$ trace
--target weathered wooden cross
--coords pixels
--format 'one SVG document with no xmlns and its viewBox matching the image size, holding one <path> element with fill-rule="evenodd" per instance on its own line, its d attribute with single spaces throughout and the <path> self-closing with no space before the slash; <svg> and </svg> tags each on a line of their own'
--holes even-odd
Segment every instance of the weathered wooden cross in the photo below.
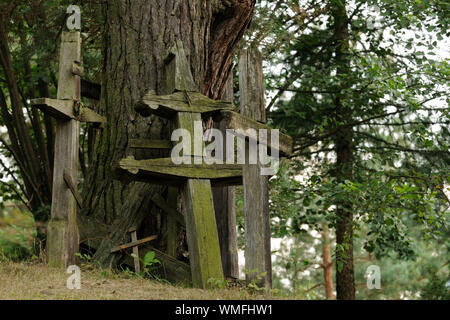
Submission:
<svg viewBox="0 0 450 320">
<path fill-rule="evenodd" d="M 110 252 L 113 253 L 130 248 L 134 249 L 133 250 L 135 271 L 136 273 L 141 271 L 140 264 L 139 255 L 139 251 L 138 246 L 151 241 L 157 239 L 157 235 L 150 236 L 139 240 L 137 238 L 137 227 L 133 227 L 128 230 L 128 232 L 131 233 L 131 242 L 126 244 L 120 245 L 116 247 L 112 248 Z"/>
<path fill-rule="evenodd" d="M 32 100 L 32 105 L 51 115 L 57 120 L 56 129 L 52 195 L 51 218 L 48 227 L 47 250 L 48 265 L 53 266 L 67 266 L 75 263 L 75 255 L 78 251 L 79 245 L 79 237 L 77 223 L 77 207 L 82 205 L 81 198 L 77 190 L 78 173 L 79 135 L 80 122 L 89 122 L 102 126 L 107 120 L 92 110 L 82 106 L 80 99 L 80 78 L 83 72 L 81 65 L 81 43 L 80 32 L 63 32 L 61 42 L 57 99 L 41 98 Z"/>
<path fill-rule="evenodd" d="M 137 181 L 174 186 L 181 186 L 183 190 L 183 209 L 186 222 L 186 229 L 192 278 L 194 285 L 200 287 L 208 287 L 208 279 L 223 279 L 223 274 L 218 236 L 213 203 L 211 186 L 221 186 L 242 184 L 242 165 L 236 164 L 208 164 L 203 161 L 203 148 L 195 147 L 203 144 L 203 131 L 193 127 L 201 123 L 202 118 L 213 116 L 222 121 L 226 128 L 233 129 L 267 129 L 270 137 L 270 129 L 265 125 L 234 112 L 234 105 L 229 102 L 212 100 L 197 91 L 181 41 L 177 41 L 173 47 L 166 61 L 166 88 L 170 95 L 157 95 L 153 92 L 148 92 L 136 106 L 135 110 L 143 116 L 149 116 L 153 114 L 172 120 L 177 128 L 185 129 L 190 133 L 192 149 L 182 155 L 191 159 L 190 163 L 175 164 L 173 158 L 166 158 L 142 160 L 136 160 L 132 157 L 122 159 L 116 171 L 117 176 L 124 181 Z M 291 138 L 280 133 L 280 151 L 288 154 L 292 143 Z M 171 146 L 170 142 L 157 142 L 132 140 L 133 146 L 158 145 Z M 269 148 L 273 142 L 269 141 L 265 142 Z M 178 215 L 174 212 L 173 217 Z"/>
</svg>

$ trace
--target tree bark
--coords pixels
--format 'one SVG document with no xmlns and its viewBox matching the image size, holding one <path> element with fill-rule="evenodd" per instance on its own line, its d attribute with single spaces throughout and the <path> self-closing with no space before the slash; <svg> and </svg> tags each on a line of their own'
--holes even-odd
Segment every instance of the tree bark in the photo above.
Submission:
<svg viewBox="0 0 450 320">
<path fill-rule="evenodd" d="M 325 225 L 322 231 L 322 247 L 323 261 L 324 279 L 326 299 L 333 299 L 335 298 L 333 290 L 332 266 L 331 249 L 331 245 L 328 233 L 328 227 Z"/>
<path fill-rule="evenodd" d="M 336 281 L 337 299 L 342 300 L 351 300 L 355 299 L 354 269 L 353 260 L 353 223 L 352 204 L 348 201 L 344 200 L 337 204 L 337 215 L 336 238 L 337 247 L 336 252 Z M 339 64 L 337 70 L 337 76 L 345 77 L 350 70 L 348 57 L 349 41 L 348 19 L 345 1 L 333 1 L 333 13 L 336 43 L 336 60 Z M 353 130 L 351 126 L 341 126 L 337 133 L 334 141 L 337 155 L 336 168 L 336 177 L 338 183 L 343 183 L 347 180 L 352 180 L 353 160 L 352 148 L 353 146 Z M 337 127 L 343 123 L 352 123 L 351 110 L 342 103 L 343 97 L 337 93 L 335 100 L 335 117 Z M 349 84 L 341 83 L 339 89 L 343 89 Z"/>
<path fill-rule="evenodd" d="M 173 41 L 178 39 L 183 42 L 194 79 L 199 90 L 217 99 L 222 93 L 231 68 L 233 54 L 243 33 L 251 18 L 255 0 L 239 1 L 215 1 L 138 0 L 134 1 L 114 0 L 103 3 L 103 9 L 105 28 L 104 33 L 104 62 L 100 112 L 106 116 L 108 122 L 104 130 L 96 138 L 92 165 L 88 169 L 88 176 L 83 194 L 85 207 L 82 211 L 80 222 L 82 239 L 96 236 L 83 231 L 83 226 L 100 223 L 110 231 L 103 239 L 95 255 L 95 259 L 105 265 L 112 265 L 115 259 L 109 253 L 110 248 L 124 240 L 128 227 L 139 226 L 145 218 L 146 223 L 155 225 L 156 221 L 147 216 L 152 211 L 151 194 L 162 193 L 163 188 L 142 183 L 131 183 L 125 186 L 112 178 L 111 169 L 126 155 L 128 139 L 138 137 L 142 138 L 163 139 L 169 138 L 169 127 L 167 121 L 154 117 L 144 119 L 138 116 L 134 110 L 134 105 L 148 90 L 154 90 L 159 94 L 163 93 L 164 60 Z M 233 15 L 235 8 L 244 8 L 248 14 L 243 22 Z M 156 152 L 144 155 L 156 157 L 163 155 Z M 225 35 L 224 30 L 234 30 Z M 143 155 L 135 154 L 136 158 Z"/>
</svg>

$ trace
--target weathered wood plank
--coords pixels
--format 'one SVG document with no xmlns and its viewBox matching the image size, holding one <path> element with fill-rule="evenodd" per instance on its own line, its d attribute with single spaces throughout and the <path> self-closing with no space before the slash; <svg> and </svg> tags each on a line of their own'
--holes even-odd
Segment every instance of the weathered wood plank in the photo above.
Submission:
<svg viewBox="0 0 450 320">
<path fill-rule="evenodd" d="M 191 72 L 189 63 L 181 40 L 175 40 L 169 49 L 169 53 L 165 60 L 165 91 L 169 92 L 180 91 L 197 91 L 197 87 L 195 83 Z"/>
<path fill-rule="evenodd" d="M 167 118 L 173 118 L 177 112 L 187 112 L 211 114 L 223 110 L 234 110 L 232 103 L 218 100 L 213 100 L 197 92 L 192 92 L 182 91 L 167 95 L 158 96 L 152 92 L 148 93 L 136 104 L 135 109 L 139 114 L 145 117 L 149 116 L 152 114 Z"/>
<path fill-rule="evenodd" d="M 72 179 L 69 173 L 66 169 L 64 169 L 63 174 L 64 181 L 65 181 L 67 186 L 68 186 L 76 200 L 78 205 L 81 210 L 82 207 L 82 198 L 77 189 L 77 187 L 72 180 Z"/>
<path fill-rule="evenodd" d="M 237 241 L 236 210 L 235 212 L 235 189 L 231 186 L 226 186 L 224 187 L 213 187 L 213 193 L 214 207 L 218 232 L 222 264 L 225 278 L 239 278 L 238 250 Z M 228 79 L 224 99 L 228 101 L 233 101 L 233 76 L 232 73 Z M 225 134 L 225 127 L 223 123 L 216 123 L 215 127 Z M 224 154 L 226 154 L 226 149 L 224 144 Z"/>
<path fill-rule="evenodd" d="M 79 235 L 77 223 L 77 214 L 76 201 L 70 189 L 66 184 L 64 180 L 64 169 L 71 178 L 73 185 L 77 184 L 78 157 L 79 137 L 79 122 L 73 119 L 65 119 L 56 123 L 55 153 L 53 179 L 53 190 L 52 195 L 51 218 L 48 227 L 47 252 L 48 264 L 53 267 L 66 267 L 76 262 L 76 258 L 75 253 L 78 252 L 79 242 Z M 74 61 L 80 61 L 81 57 L 81 41 L 79 32 L 63 32 L 61 41 L 59 71 L 58 89 L 57 96 L 58 100 L 66 100 L 71 101 L 71 112 L 73 112 L 73 101 L 80 98 L 80 88 L 79 77 L 72 73 L 72 65 Z"/>
<path fill-rule="evenodd" d="M 211 164 L 211 165 L 204 163 L 196 165 L 192 159 L 190 164 L 175 164 L 172 158 L 165 158 L 142 160 L 136 160 L 133 158 L 125 158 L 120 161 L 117 169 L 115 170 L 118 177 L 123 176 L 126 180 L 130 174 L 134 175 L 133 180 L 145 181 L 152 182 L 152 177 L 161 178 L 170 178 L 178 180 L 182 182 L 188 178 L 215 179 L 229 179 L 230 182 L 239 180 L 242 176 L 242 166 L 238 164 Z M 184 158 L 175 158 L 176 162 Z"/>
<path fill-rule="evenodd" d="M 157 235 L 153 235 L 139 240 L 133 241 L 129 243 L 125 244 L 112 248 L 110 252 L 112 253 L 129 248 L 131 248 L 140 245 L 144 243 L 149 242 L 158 238 L 158 236 Z"/>
<path fill-rule="evenodd" d="M 186 230 L 193 285 L 198 287 L 205 288 L 209 286 L 208 279 L 215 279 L 219 280 L 223 279 L 223 271 L 220 252 L 220 248 L 215 217 L 211 185 L 210 180 L 202 179 L 188 179 L 183 189 L 183 208 L 186 219 Z M 176 123 L 178 127 L 189 131 L 192 139 L 193 148 L 182 156 L 202 157 L 202 147 L 198 148 L 194 142 L 195 139 L 203 142 L 202 133 L 197 137 L 194 128 L 195 124 L 202 119 L 200 113 L 193 113 L 179 112 L 176 117 Z"/>
<path fill-rule="evenodd" d="M 84 73 L 84 69 L 79 62 L 74 61 L 72 65 L 72 73 L 75 75 L 79 75 L 77 76 L 82 77 Z"/>
<path fill-rule="evenodd" d="M 94 111 L 86 107 L 82 107 L 77 116 L 74 111 L 75 100 L 64 100 L 45 98 L 32 99 L 31 104 L 46 113 L 61 121 L 67 121 L 73 119 L 81 122 L 94 123 L 98 123 L 102 124 L 106 123 L 106 118 L 98 114 Z"/>
<path fill-rule="evenodd" d="M 135 271 L 137 273 L 141 271 L 140 265 L 139 254 L 139 250 L 138 246 L 134 246 L 132 250 L 133 250 L 133 255 L 134 253 L 135 257 L 133 257 L 134 261 Z M 131 231 L 131 240 L 132 242 L 136 242 L 138 241 L 137 236 L 137 231 L 135 227 L 134 230 Z"/>
<path fill-rule="evenodd" d="M 161 209 L 166 213 L 167 213 L 169 217 L 183 226 L 186 226 L 185 220 L 184 216 L 180 213 L 173 207 L 167 202 L 164 199 L 161 195 L 156 195 L 152 197 L 152 201 Z M 176 188 L 170 187 L 174 190 Z M 173 194 L 172 197 L 173 199 Z"/>
<path fill-rule="evenodd" d="M 31 100 L 31 105 L 35 106 L 44 112 L 50 115 L 59 120 L 66 120 L 75 119 L 74 108 L 74 99 L 66 100 L 62 100 L 46 98 L 38 98 Z"/>
<path fill-rule="evenodd" d="M 261 129 L 267 129 L 267 143 L 266 143 L 269 153 L 272 146 L 275 147 L 272 143 L 271 138 L 272 132 L 271 134 L 272 128 L 264 124 L 257 121 L 251 119 L 236 112 L 231 111 L 227 110 L 222 110 L 224 111 L 220 111 L 220 115 L 217 115 L 216 120 L 224 123 L 226 129 L 232 129 L 236 131 L 236 135 L 240 136 L 244 136 L 246 130 L 253 129 L 257 131 Z M 279 132 L 279 144 L 278 149 L 281 154 L 287 156 L 291 155 L 292 151 L 292 146 L 293 142 L 291 137 L 283 133 Z M 259 136 L 257 142 L 260 143 Z M 252 136 L 248 138 L 253 139 Z"/>
<path fill-rule="evenodd" d="M 107 120 L 106 121 L 106 117 L 100 115 L 91 109 L 86 107 L 82 107 L 79 114 L 76 118 L 78 121 L 82 122 L 98 124 L 102 127 L 106 124 Z"/>
<path fill-rule="evenodd" d="M 128 143 L 129 148 L 142 149 L 170 149 L 174 146 L 173 145 L 172 141 L 166 140 L 160 140 L 140 139 L 130 139 Z"/>
<path fill-rule="evenodd" d="M 208 288 L 208 279 L 215 279 L 219 280 L 223 279 L 223 273 L 217 229 L 215 218 L 211 188 L 209 180 L 201 179 L 188 179 L 183 192 L 183 207 L 186 218 L 186 227 L 192 278 L 194 285 L 203 288 Z"/>
<path fill-rule="evenodd" d="M 260 162 L 253 164 L 249 164 L 249 144 L 246 144 L 246 159 L 243 169 L 244 199 L 245 229 L 245 268 L 250 271 L 257 270 L 246 274 L 247 283 L 257 281 L 260 286 L 271 288 L 272 282 L 270 218 L 269 209 L 268 176 L 262 175 L 262 166 Z M 258 122 L 265 122 L 265 109 L 262 72 L 262 59 L 256 48 L 241 51 L 239 68 L 241 97 L 240 104 L 240 111 L 244 116 L 230 115 L 231 127 L 245 129 L 249 128 L 258 129 L 266 126 Z M 288 155 L 291 151 L 292 141 L 289 137 L 280 135 L 280 151 Z M 250 117 L 257 121 L 253 121 L 245 117 Z"/>
</svg>

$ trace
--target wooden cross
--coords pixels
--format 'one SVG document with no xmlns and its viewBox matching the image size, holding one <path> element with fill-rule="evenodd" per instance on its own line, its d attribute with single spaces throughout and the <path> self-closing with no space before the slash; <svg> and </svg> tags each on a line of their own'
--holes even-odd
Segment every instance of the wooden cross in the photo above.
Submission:
<svg viewBox="0 0 450 320">
<path fill-rule="evenodd" d="M 83 72 L 81 65 L 81 40 L 79 32 L 63 32 L 61 40 L 57 99 L 41 98 L 32 100 L 32 105 L 51 115 L 57 120 L 56 127 L 52 196 L 51 217 L 48 227 L 47 252 L 48 264 L 52 266 L 65 267 L 75 263 L 75 255 L 78 251 L 79 245 L 79 238 L 77 222 L 77 206 L 82 207 L 81 197 L 77 190 L 77 177 L 79 162 L 78 156 L 79 148 L 79 134 L 80 122 L 88 122 L 100 125 L 106 124 L 106 119 L 90 109 L 83 107 L 80 101 L 80 78 Z"/>
<path fill-rule="evenodd" d="M 132 227 L 127 231 L 131 233 L 131 242 L 126 244 L 125 244 L 112 248 L 110 252 L 113 253 L 129 248 L 133 248 L 135 272 L 137 273 L 141 271 L 140 264 L 139 255 L 139 251 L 138 246 L 151 241 L 157 239 L 157 236 L 155 235 L 138 240 L 137 237 L 137 229 L 136 227 Z"/>
<path fill-rule="evenodd" d="M 223 275 L 219 243 L 213 203 L 211 186 L 242 185 L 242 165 L 236 164 L 205 164 L 202 160 L 200 164 L 194 162 L 190 164 L 175 164 L 171 158 L 135 160 L 132 156 L 121 160 L 115 171 L 116 177 L 125 182 L 136 181 L 175 186 L 180 186 L 183 190 L 183 208 L 185 212 L 187 237 L 192 278 L 194 285 L 200 287 L 207 287 L 209 278 L 223 279 Z M 137 103 L 135 110 L 143 116 L 149 116 L 153 114 L 172 120 L 176 127 L 186 129 L 191 135 L 193 147 L 195 138 L 203 141 L 202 136 L 196 137 L 194 127 L 195 123 L 206 117 L 214 116 L 224 124 L 225 128 L 236 129 L 267 129 L 270 137 L 270 128 L 235 112 L 233 104 L 229 102 L 212 100 L 202 94 L 197 92 L 181 41 L 177 41 L 173 47 L 166 61 L 166 86 L 169 95 L 157 95 L 153 92 L 149 92 Z M 137 147 L 160 148 L 164 149 L 171 148 L 172 144 L 168 141 L 139 140 L 135 139 L 130 142 L 132 146 Z M 290 152 L 292 141 L 290 137 L 280 134 L 280 152 Z M 193 149 L 184 156 L 197 157 L 203 157 L 202 150 Z M 177 211 L 167 209 L 164 199 L 160 200 L 168 211 Z M 270 147 L 272 142 L 268 141 L 266 144 Z M 172 217 L 178 216 L 173 212 Z"/>
</svg>

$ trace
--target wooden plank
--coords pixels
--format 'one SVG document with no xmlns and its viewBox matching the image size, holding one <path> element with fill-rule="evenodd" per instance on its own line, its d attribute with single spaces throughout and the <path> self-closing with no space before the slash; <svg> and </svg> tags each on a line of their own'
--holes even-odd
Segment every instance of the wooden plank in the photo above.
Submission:
<svg viewBox="0 0 450 320">
<path fill-rule="evenodd" d="M 172 206 L 164 200 L 164 198 L 160 195 L 154 195 L 151 200 L 161 209 L 171 217 L 174 221 L 178 222 L 181 226 L 186 226 L 185 220 L 184 216 L 180 213 Z"/>
<path fill-rule="evenodd" d="M 201 179 L 188 179 L 183 192 L 183 207 L 186 218 L 186 227 L 192 278 L 195 287 L 208 288 L 208 279 L 215 279 L 219 280 L 223 279 L 223 273 L 217 229 L 215 218 L 211 188 L 209 180 Z"/>
<path fill-rule="evenodd" d="M 66 120 L 75 119 L 74 108 L 74 99 L 66 100 L 62 100 L 46 98 L 39 98 L 31 100 L 31 105 L 35 106 L 44 112 L 52 116 L 56 119 L 66 121 Z"/>
<path fill-rule="evenodd" d="M 272 287 L 271 242 L 269 207 L 268 176 L 262 175 L 262 163 L 249 164 L 249 144 L 246 143 L 246 159 L 243 169 L 244 197 L 245 232 L 245 270 L 256 271 L 245 274 L 247 283 L 257 280 L 258 286 Z M 240 111 L 244 116 L 231 115 L 232 127 L 245 129 L 250 128 L 258 129 L 264 125 L 258 122 L 265 122 L 265 109 L 262 72 L 262 59 L 256 48 L 241 51 L 239 68 L 241 97 L 240 104 Z M 286 154 L 290 154 L 292 142 L 287 135 L 284 139 L 280 133 L 280 150 Z M 253 121 L 246 117 L 253 117 Z"/>
<path fill-rule="evenodd" d="M 148 237 L 125 244 L 112 248 L 110 252 L 113 253 L 122 250 L 140 245 L 144 243 L 149 242 L 153 240 L 157 239 L 158 236 L 157 235 L 153 235 L 153 236 Z"/>
<path fill-rule="evenodd" d="M 40 98 L 31 100 L 31 104 L 46 113 L 61 121 L 67 121 L 73 119 L 81 122 L 105 124 L 106 122 L 106 118 L 98 114 L 94 111 L 86 107 L 82 107 L 78 115 L 75 114 L 74 110 L 75 100 L 64 100 L 45 98 Z"/>
<path fill-rule="evenodd" d="M 188 92 L 182 91 L 167 95 L 158 96 L 152 92 L 148 93 L 136 104 L 135 109 L 142 116 L 147 117 L 153 114 L 166 118 L 173 118 L 177 112 L 184 112 L 203 113 L 206 115 L 223 110 L 234 110 L 232 103 L 218 100 L 213 100 L 197 92 Z"/>
<path fill-rule="evenodd" d="M 76 118 L 78 121 L 82 122 L 98 124 L 101 126 L 99 127 L 104 127 L 104 125 L 107 122 L 106 117 L 100 115 L 91 109 L 86 107 L 82 107 L 79 114 Z"/>
<path fill-rule="evenodd" d="M 133 249 L 133 254 L 135 255 L 134 260 L 135 272 L 137 273 L 141 271 L 140 266 L 139 254 L 139 250 L 138 246 L 134 246 Z M 132 242 L 137 242 L 137 232 L 135 227 L 135 230 L 131 231 L 131 238 Z"/>
<path fill-rule="evenodd" d="M 190 164 L 175 164 L 173 158 L 165 158 L 141 160 L 136 160 L 130 157 L 120 160 L 119 165 L 116 171 L 117 176 L 125 176 L 130 173 L 136 177 L 133 180 L 145 181 L 152 182 L 152 177 L 167 178 L 177 179 L 182 182 L 188 178 L 215 179 L 224 179 L 229 178 L 231 182 L 233 179 L 242 177 L 242 165 L 236 164 L 212 164 L 210 165 L 205 163 L 199 164 L 194 164 L 192 159 Z M 181 159 L 183 158 L 175 158 L 175 162 Z"/>
<path fill-rule="evenodd" d="M 221 259 L 225 278 L 239 278 L 238 250 L 237 241 L 237 230 L 235 204 L 235 189 L 231 186 L 225 186 L 223 187 L 214 187 L 212 191 L 213 193 L 214 207 L 219 240 L 221 255 Z M 231 74 L 227 82 L 224 98 L 228 101 L 233 101 L 233 75 Z M 223 123 L 219 123 L 215 122 L 215 127 L 225 134 L 225 127 Z M 226 149 L 224 144 L 224 154 L 226 154 Z"/>
<path fill-rule="evenodd" d="M 79 122 L 71 118 L 59 120 L 56 124 L 55 151 L 51 216 L 48 228 L 47 249 L 48 264 L 53 267 L 65 267 L 76 263 L 76 254 L 79 244 L 79 236 L 77 222 L 77 206 L 75 198 L 64 180 L 64 170 L 67 170 L 67 175 L 71 177 L 73 185 L 77 186 L 79 135 Z M 58 100 L 70 100 L 71 112 L 73 112 L 73 101 L 80 98 L 80 78 L 71 72 L 73 62 L 81 60 L 81 41 L 79 32 L 62 32 L 59 64 L 58 90 L 57 95 Z"/>
<path fill-rule="evenodd" d="M 183 208 L 186 219 L 186 230 L 193 285 L 204 289 L 209 286 L 208 281 L 210 279 L 223 280 L 223 271 L 220 253 L 220 248 L 215 217 L 211 186 L 210 180 L 204 179 L 188 179 L 183 189 Z M 197 137 L 194 128 L 194 124 L 202 119 L 200 113 L 193 113 L 179 112 L 176 117 L 176 123 L 178 128 L 182 128 L 189 131 L 192 139 L 198 139 L 203 142 L 202 133 Z M 193 148 L 186 153 L 182 156 L 202 156 L 202 148 L 196 148 L 192 140 Z"/>
<path fill-rule="evenodd" d="M 74 75 L 78 75 L 78 76 L 82 77 L 84 73 L 84 69 L 79 62 L 75 61 L 74 61 L 72 65 L 72 72 Z"/>
<path fill-rule="evenodd" d="M 245 130 L 253 129 L 257 131 L 261 129 L 267 129 L 267 147 L 269 152 L 272 147 L 271 134 L 272 128 L 266 125 L 235 112 L 227 110 L 223 110 L 216 116 L 216 120 L 224 123 L 226 129 L 231 129 L 235 130 L 237 136 L 243 136 L 242 132 L 245 132 Z M 288 156 L 292 154 L 292 146 L 293 142 L 291 137 L 283 133 L 279 132 L 279 144 L 278 148 L 279 152 L 283 155 Z M 259 136 L 257 142 L 260 143 Z"/>
<path fill-rule="evenodd" d="M 183 91 L 197 91 L 197 87 L 193 79 L 192 74 L 190 70 L 190 64 L 187 59 L 183 44 L 181 40 L 177 39 L 170 47 L 168 55 L 165 59 L 165 79 L 164 88 L 166 92 Z"/>
<path fill-rule="evenodd" d="M 173 146 L 172 141 L 166 140 L 160 140 L 140 139 L 130 139 L 128 143 L 129 148 L 144 149 L 171 149 Z"/>
<path fill-rule="evenodd" d="M 77 186 L 75 186 L 69 173 L 65 168 L 63 172 L 63 177 L 66 184 L 69 188 L 75 198 L 80 209 L 82 208 L 82 198 L 77 189 Z"/>
<path fill-rule="evenodd" d="M 156 257 L 161 263 L 158 268 L 157 272 L 160 277 L 166 279 L 174 284 L 182 284 L 186 286 L 191 284 L 191 277 L 190 266 L 186 263 L 168 255 L 156 249 L 150 245 L 150 241 L 139 246 L 139 256 L 143 258 L 148 251 L 155 251 Z M 80 232 L 83 236 L 82 241 L 84 245 L 93 250 L 97 249 L 101 243 L 101 239 L 107 238 L 111 231 L 106 227 L 102 225 L 94 224 L 88 221 L 80 221 Z M 128 254 L 124 254 L 123 259 L 118 263 L 123 263 L 132 267 L 134 266 L 134 259 Z"/>
</svg>

